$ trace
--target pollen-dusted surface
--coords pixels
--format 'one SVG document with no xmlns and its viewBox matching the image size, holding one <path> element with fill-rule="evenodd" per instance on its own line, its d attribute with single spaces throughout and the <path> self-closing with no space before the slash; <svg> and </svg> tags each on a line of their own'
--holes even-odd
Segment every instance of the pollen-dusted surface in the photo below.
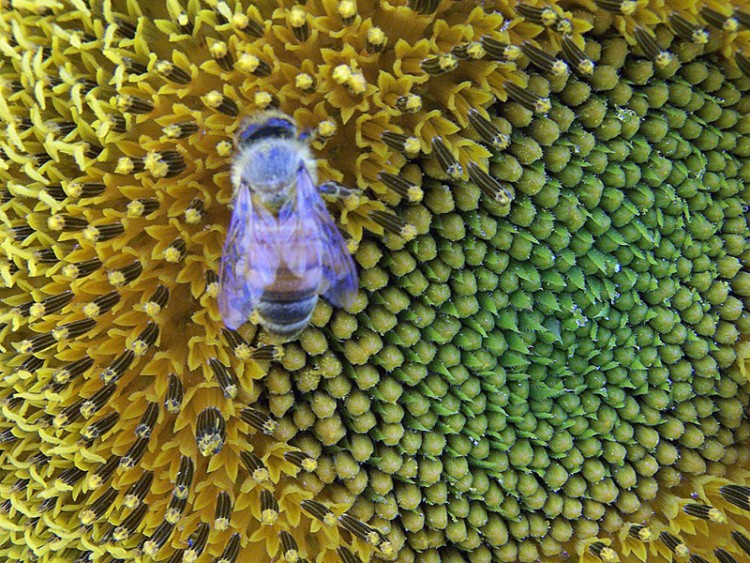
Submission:
<svg viewBox="0 0 750 563">
<path fill-rule="evenodd" d="M 0 283 L 0 399 L 0 557 L 11 560 L 304 561 L 557 561 L 565 554 L 585 561 L 740 560 L 750 554 L 747 348 L 749 297 L 750 61 L 747 48 L 750 7 L 599 0 L 555 4 L 433 1 L 179 2 L 140 6 L 131 2 L 0 2 Z M 323 177 L 365 190 L 344 202 L 339 223 L 351 237 L 361 275 L 360 298 L 347 312 L 322 304 L 299 341 L 280 350 L 258 344 L 255 327 L 224 330 L 215 302 L 219 258 L 229 215 L 232 137 L 244 114 L 274 104 L 309 129 Z"/>
</svg>

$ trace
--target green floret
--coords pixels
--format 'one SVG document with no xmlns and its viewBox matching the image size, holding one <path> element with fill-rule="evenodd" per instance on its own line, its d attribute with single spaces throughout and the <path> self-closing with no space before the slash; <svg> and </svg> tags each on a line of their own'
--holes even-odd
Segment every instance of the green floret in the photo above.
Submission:
<svg viewBox="0 0 750 563">
<path fill-rule="evenodd" d="M 682 474 L 705 472 L 708 464 L 736 458 L 733 443 L 744 434 L 741 411 L 750 399 L 735 366 L 737 341 L 749 333 L 750 277 L 746 270 L 750 239 L 747 218 L 748 132 L 736 127 L 743 109 L 741 96 L 750 82 L 737 74 L 724 75 L 709 63 L 695 60 L 665 74 L 648 61 L 631 58 L 621 39 L 604 42 L 600 62 L 590 83 L 572 76 L 551 98 L 552 111 L 539 117 L 513 103 L 504 104 L 492 119 L 510 133 L 510 147 L 491 156 L 491 174 L 515 190 L 515 201 L 501 212 L 472 185 L 424 182 L 425 199 L 406 210 L 416 217 L 433 214 L 414 240 L 397 250 L 377 242 L 364 241 L 357 254 L 370 303 L 356 315 L 334 312 L 331 329 L 344 339 L 342 364 L 356 366 L 351 394 L 327 402 L 312 388 L 301 396 L 312 413 L 330 417 L 336 400 L 351 433 L 349 450 L 371 477 L 358 504 L 364 515 L 369 505 L 381 518 L 395 522 L 397 505 L 408 544 L 415 553 L 437 547 L 444 561 L 478 556 L 481 541 L 489 551 L 486 560 L 533 559 L 540 553 L 557 554 L 574 532 L 583 538 L 620 528 L 627 514 L 637 518 L 662 487 L 676 486 Z M 352 479 L 350 468 L 342 463 L 338 479 Z M 333 456 L 336 446 L 322 451 Z"/>
</svg>

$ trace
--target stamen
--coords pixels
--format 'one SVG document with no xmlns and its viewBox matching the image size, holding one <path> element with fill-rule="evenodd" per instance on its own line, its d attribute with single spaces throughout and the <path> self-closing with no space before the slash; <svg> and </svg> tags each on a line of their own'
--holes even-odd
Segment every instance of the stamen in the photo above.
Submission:
<svg viewBox="0 0 750 563">
<path fill-rule="evenodd" d="M 150 489 L 154 476 L 152 471 L 145 471 L 136 482 L 132 484 L 126 493 L 123 499 L 123 503 L 126 508 L 133 509 L 140 506 Z M 142 504 L 148 508 L 148 504 Z"/>
<path fill-rule="evenodd" d="M 199 413 L 196 424 L 196 440 L 200 453 L 205 457 L 212 456 L 220 452 L 224 444 L 226 437 L 226 424 L 224 418 L 219 410 L 214 407 L 208 407 Z"/>
<path fill-rule="evenodd" d="M 209 359 L 209 364 L 212 369 L 223 392 L 225 397 L 229 399 L 233 399 L 237 397 L 239 386 L 239 382 L 234 372 L 230 370 L 216 359 Z"/>
<path fill-rule="evenodd" d="M 686 514 L 714 522 L 722 523 L 726 523 L 726 517 L 723 512 L 713 507 L 702 504 L 687 504 L 683 509 Z"/>
<path fill-rule="evenodd" d="M 708 32 L 695 23 L 690 21 L 679 13 L 674 13 L 669 16 L 668 20 L 675 33 L 683 39 L 699 45 L 705 45 L 709 40 Z"/>
<path fill-rule="evenodd" d="M 115 16 L 113 23 L 117 26 L 116 33 L 122 37 L 131 40 L 135 38 L 137 33 L 137 25 L 127 21 L 119 16 Z"/>
<path fill-rule="evenodd" d="M 538 47 L 527 41 L 521 42 L 521 51 L 526 55 L 533 65 L 543 72 L 556 76 L 564 76 L 568 74 L 568 65 Z"/>
<path fill-rule="evenodd" d="M 657 67 L 662 68 L 668 65 L 672 59 L 672 55 L 667 51 L 662 49 L 652 32 L 642 27 L 636 27 L 634 31 L 635 38 L 638 45 L 648 59 L 652 60 Z"/>
<path fill-rule="evenodd" d="M 470 162 L 467 167 L 471 181 L 479 187 L 482 192 L 502 206 L 509 205 L 512 199 L 512 194 L 509 189 L 505 188 L 501 183 L 479 167 L 476 163 Z"/>
<path fill-rule="evenodd" d="M 71 467 L 71 468 L 64 469 L 56 479 L 56 485 L 60 483 L 69 487 L 72 487 L 84 477 L 86 473 L 86 471 L 77 467 Z M 66 487 L 62 487 L 63 489 Z"/>
<path fill-rule="evenodd" d="M 378 546 L 384 538 L 382 536 L 379 531 L 356 518 L 346 513 L 339 516 L 338 521 L 341 526 L 342 527 L 359 538 L 374 546 Z"/>
<path fill-rule="evenodd" d="M 750 487 L 737 485 L 728 485 L 721 487 L 720 492 L 724 499 L 743 510 L 750 511 Z"/>
<path fill-rule="evenodd" d="M 440 0 L 409 0 L 408 4 L 409 8 L 418 13 L 423 14 L 431 14 L 435 12 L 440 4 Z"/>
<path fill-rule="evenodd" d="M 55 385 L 62 386 L 70 382 L 74 378 L 82 374 L 86 371 L 93 365 L 94 361 L 92 357 L 86 357 L 69 364 L 53 373 L 52 380 Z"/>
<path fill-rule="evenodd" d="M 270 76 L 273 67 L 256 56 L 249 53 L 242 53 L 239 58 L 236 64 L 237 68 L 242 71 L 260 77 Z"/>
<path fill-rule="evenodd" d="M 305 471 L 311 472 L 316 470 L 317 466 L 317 461 L 311 456 L 305 452 L 298 450 L 293 451 L 284 452 L 284 458 L 298 467 Z"/>
<path fill-rule="evenodd" d="M 548 7 L 541 8 L 522 3 L 518 3 L 515 7 L 516 12 L 527 20 L 534 23 L 548 27 L 552 27 L 558 21 L 558 15 L 552 8 Z"/>
<path fill-rule="evenodd" d="M 128 470 L 135 468 L 140 462 L 147 449 L 148 443 L 148 438 L 139 438 L 128 450 L 124 456 L 120 459 L 120 465 L 123 469 Z"/>
<path fill-rule="evenodd" d="M 157 403 L 149 402 L 147 407 L 138 424 L 135 429 L 135 435 L 139 438 L 148 438 L 151 434 L 156 423 L 158 416 L 159 409 Z"/>
<path fill-rule="evenodd" d="M 173 495 L 167 506 L 167 510 L 164 515 L 164 519 L 171 524 L 177 524 L 181 519 L 187 505 L 187 498 L 184 498 Z"/>
<path fill-rule="evenodd" d="M 355 2 L 351 0 L 341 0 L 338 7 L 337 11 L 339 15 L 344 26 L 348 26 L 354 23 L 357 14 L 357 10 Z"/>
<path fill-rule="evenodd" d="M 147 352 L 149 347 L 155 343 L 159 335 L 159 328 L 154 322 L 149 322 L 146 326 L 133 342 L 130 347 L 136 356 L 142 356 Z"/>
<path fill-rule="evenodd" d="M 251 355 L 252 359 L 263 361 L 277 361 L 283 358 L 283 347 L 278 345 L 264 345 L 254 350 Z"/>
<path fill-rule="evenodd" d="M 589 76 L 593 74 L 594 68 L 594 64 L 577 45 L 570 34 L 563 35 L 562 46 L 562 52 L 566 60 L 578 74 L 585 76 Z"/>
<path fill-rule="evenodd" d="M 727 16 L 709 7 L 702 7 L 700 13 L 707 23 L 717 28 L 730 33 L 736 32 L 739 27 L 739 22 L 736 17 L 731 16 Z"/>
<path fill-rule="evenodd" d="M 148 74 L 147 66 L 132 58 L 128 57 L 122 57 L 122 65 L 129 74 L 140 75 Z"/>
<path fill-rule="evenodd" d="M 458 66 L 458 59 L 452 54 L 448 53 L 426 59 L 421 62 L 420 65 L 422 69 L 429 74 L 434 75 L 440 75 L 455 70 Z"/>
<path fill-rule="evenodd" d="M 233 508 L 231 499 L 229 495 L 226 491 L 221 491 L 217 497 L 217 501 L 214 520 L 214 528 L 219 531 L 223 531 L 229 528 L 231 515 Z"/>
<path fill-rule="evenodd" d="M 292 29 L 294 35 L 298 42 L 302 43 L 309 38 L 309 27 L 307 21 L 307 12 L 302 6 L 294 6 L 287 14 L 287 22 Z"/>
<path fill-rule="evenodd" d="M 510 144 L 510 137 L 502 132 L 490 121 L 484 118 L 477 110 L 472 108 L 468 114 L 469 123 L 471 124 L 483 140 L 497 150 L 502 151 L 506 149 Z"/>
<path fill-rule="evenodd" d="M 106 416 L 91 424 L 80 433 L 88 445 L 91 445 L 97 438 L 101 437 L 114 428 L 119 419 L 119 413 L 113 412 Z"/>
<path fill-rule="evenodd" d="M 55 231 L 71 232 L 83 230 L 88 226 L 88 222 L 83 218 L 57 214 L 49 217 L 47 223 L 49 229 Z M 29 234 L 33 233 L 33 230 L 29 233 Z"/>
<path fill-rule="evenodd" d="M 150 507 L 146 504 L 139 504 L 122 522 L 120 525 L 112 529 L 111 534 L 112 539 L 116 542 L 121 542 L 125 540 L 133 534 L 137 530 L 146 514 L 148 513 Z"/>
<path fill-rule="evenodd" d="M 386 145 L 402 154 L 408 159 L 414 159 L 419 155 L 421 148 L 419 140 L 415 137 L 408 137 L 404 135 L 388 131 L 386 131 L 381 134 L 381 139 Z"/>
<path fill-rule="evenodd" d="M 381 52 L 385 47 L 387 43 L 387 36 L 380 27 L 374 26 L 367 30 L 366 39 L 366 48 L 369 53 L 374 53 Z"/>
<path fill-rule="evenodd" d="M 91 489 L 95 489 L 99 488 L 110 479 L 119 465 L 120 457 L 114 454 L 109 457 L 107 461 L 101 464 L 90 478 L 89 481 L 89 486 Z"/>
<path fill-rule="evenodd" d="M 158 552 L 166 543 L 172 533 L 174 528 L 174 524 L 164 520 L 157 528 L 148 540 L 143 541 L 140 547 L 144 554 L 150 557 L 154 557 Z"/>
<path fill-rule="evenodd" d="M 227 44 L 222 41 L 214 40 L 209 43 L 209 52 L 214 60 L 218 63 L 221 68 L 226 71 L 231 71 L 234 64 L 233 58 Z"/>
<path fill-rule="evenodd" d="M 336 515 L 327 507 L 318 501 L 310 500 L 303 500 L 300 504 L 303 509 L 321 521 L 330 525 L 336 523 Z"/>
<path fill-rule="evenodd" d="M 370 211 L 368 214 L 368 218 L 372 220 L 382 228 L 399 236 L 407 241 L 413 239 L 417 234 L 414 226 L 408 224 L 401 218 L 391 213 L 380 211 Z"/>
<path fill-rule="evenodd" d="M 608 562 L 614 563 L 619 561 L 619 558 L 614 550 L 602 542 L 595 542 L 589 546 L 590 552 L 604 562 Z"/>
<path fill-rule="evenodd" d="M 83 402 L 80 407 L 80 413 L 84 418 L 89 419 L 106 405 L 116 390 L 116 384 L 112 383 L 103 386 L 89 399 Z"/>
<path fill-rule="evenodd" d="M 254 19 L 248 18 L 246 15 L 242 14 L 243 18 L 241 24 L 235 21 L 235 27 L 244 31 L 250 35 L 256 38 L 260 38 L 264 36 L 265 30 L 264 25 L 258 22 Z M 235 18 L 236 21 L 236 15 Z"/>
<path fill-rule="evenodd" d="M 215 563 L 234 563 L 238 557 L 240 546 L 240 537 L 239 533 L 234 533 L 230 538 L 224 550 L 218 559 L 215 560 Z"/>
<path fill-rule="evenodd" d="M 106 117 L 109 124 L 110 130 L 117 133 L 125 133 L 128 129 L 128 123 L 127 119 L 124 115 L 120 114 L 110 114 Z"/>
<path fill-rule="evenodd" d="M 65 266 L 62 271 L 65 276 L 72 279 L 79 279 L 84 278 L 92 274 L 102 266 L 102 263 L 97 257 L 89 260 L 77 263 L 72 263 Z"/>
<path fill-rule="evenodd" d="M 378 179 L 402 197 L 413 203 L 421 201 L 423 196 L 423 191 L 420 187 L 397 175 L 385 172 L 381 172 L 378 176 Z"/>
<path fill-rule="evenodd" d="M 115 287 L 121 287 L 130 283 L 140 276 L 142 272 L 142 264 L 137 260 L 131 264 L 121 269 L 111 271 L 108 275 L 109 283 Z"/>
<path fill-rule="evenodd" d="M 154 108 L 153 101 L 138 97 L 126 94 L 117 94 L 114 105 L 123 113 L 146 114 L 151 112 Z"/>
<path fill-rule="evenodd" d="M 190 83 L 191 79 L 191 75 L 188 71 L 176 66 L 174 63 L 166 60 L 159 60 L 154 66 L 154 68 L 159 75 L 168 80 L 175 83 L 184 85 Z"/>
<path fill-rule="evenodd" d="M 422 101 L 421 97 L 415 94 L 410 93 L 403 96 L 399 96 L 396 100 L 396 107 L 402 112 L 411 114 L 419 112 L 422 108 Z"/>
<path fill-rule="evenodd" d="M 55 264 L 60 261 L 56 255 L 55 250 L 50 248 L 46 249 L 42 249 L 35 251 L 34 258 L 38 263 L 43 264 Z"/>
<path fill-rule="evenodd" d="M 86 316 L 91 318 L 99 316 L 106 313 L 120 301 L 121 297 L 120 293 L 116 291 L 112 291 L 102 296 L 98 297 L 90 303 L 86 304 L 83 308 L 83 312 Z"/>
<path fill-rule="evenodd" d="M 181 560 L 186 562 L 193 561 L 197 561 L 198 559 L 205 549 L 210 530 L 209 524 L 205 522 L 201 522 L 196 528 L 196 529 L 189 537 L 187 541 L 189 547 L 185 551 Z"/>
<path fill-rule="evenodd" d="M 239 109 L 235 101 L 224 96 L 221 92 L 214 90 L 203 96 L 201 98 L 204 104 L 211 109 L 215 109 L 220 112 L 231 117 L 237 117 L 239 114 Z"/>
<path fill-rule="evenodd" d="M 167 392 L 165 399 L 165 409 L 171 414 L 176 414 L 180 412 L 184 393 L 181 381 L 175 374 L 170 374 L 169 377 Z"/>
<path fill-rule="evenodd" d="M 131 350 L 126 350 L 119 355 L 111 364 L 100 373 L 100 377 L 105 384 L 116 383 L 133 363 L 136 354 Z"/>
<path fill-rule="evenodd" d="M 662 531 L 659 536 L 659 539 L 673 552 L 679 557 L 687 558 L 689 556 L 690 552 L 687 546 L 678 538 L 672 534 L 666 531 Z"/>
<path fill-rule="evenodd" d="M 489 36 L 482 36 L 480 41 L 487 54 L 487 59 L 508 62 L 513 62 L 519 59 L 523 54 L 520 47 L 499 41 Z"/>
<path fill-rule="evenodd" d="M 257 430 L 271 436 L 278 427 L 278 422 L 266 414 L 252 407 L 247 407 L 240 412 L 240 418 L 244 421 L 249 424 Z"/>
<path fill-rule="evenodd" d="M 169 297 L 169 291 L 167 287 L 160 284 L 156 289 L 147 302 L 143 306 L 144 311 L 150 316 L 154 317 L 160 313 L 167 304 Z"/>
<path fill-rule="evenodd" d="M 166 262 L 171 263 L 176 263 L 182 260 L 185 256 L 187 247 L 185 241 L 181 238 L 179 238 L 174 241 L 165 249 L 164 254 L 164 258 Z"/>
<path fill-rule="evenodd" d="M 261 490 L 261 512 L 260 523 L 264 525 L 270 525 L 275 524 L 278 519 L 279 511 L 279 505 L 272 493 L 266 489 Z"/>
<path fill-rule="evenodd" d="M 73 292 L 68 290 L 58 295 L 54 295 L 46 298 L 39 302 L 30 305 L 28 312 L 30 316 L 38 318 L 55 313 L 63 309 L 67 304 L 71 302 L 74 296 Z"/>
<path fill-rule="evenodd" d="M 474 41 L 454 47 L 450 52 L 457 58 L 463 60 L 479 60 L 486 57 L 487 53 L 484 47 L 480 41 Z"/>
<path fill-rule="evenodd" d="M 64 324 L 54 329 L 51 333 L 52 335 L 57 341 L 70 339 L 74 339 L 90 330 L 95 326 L 96 322 L 94 319 L 85 319 Z"/>
<path fill-rule="evenodd" d="M 72 404 L 62 409 L 54 418 L 52 422 L 56 428 L 63 428 L 77 420 L 81 414 L 81 410 L 86 402 L 84 399 L 80 399 Z"/>
<path fill-rule="evenodd" d="M 189 494 L 193 479 L 194 473 L 194 465 L 192 459 L 187 456 L 182 456 L 181 459 L 180 467 L 177 474 L 174 488 L 172 493 L 174 497 L 181 499 L 187 499 Z"/>
<path fill-rule="evenodd" d="M 634 0 L 595 0 L 596 5 L 606 11 L 620 15 L 632 15 L 637 10 L 637 2 Z"/>
<path fill-rule="evenodd" d="M 295 87 L 303 91 L 303 92 L 310 93 L 314 92 L 317 84 L 317 82 L 314 76 L 307 73 L 299 73 L 295 78 Z"/>
<path fill-rule="evenodd" d="M 123 234 L 125 229 L 123 223 L 115 223 L 96 226 L 90 225 L 82 231 L 83 239 L 91 243 L 98 242 L 104 242 Z"/>
<path fill-rule="evenodd" d="M 241 460 L 249 472 L 252 479 L 257 483 L 262 483 L 270 479 L 270 475 L 268 470 L 258 456 L 251 452 L 243 451 L 240 454 Z"/>
<path fill-rule="evenodd" d="M 451 178 L 455 180 L 460 179 L 463 172 L 463 169 L 457 159 L 444 143 L 441 137 L 434 137 L 432 140 L 432 149 L 443 171 Z"/>
<path fill-rule="evenodd" d="M 167 138 L 174 139 L 184 139 L 195 133 L 200 129 L 197 123 L 190 121 L 185 122 L 181 122 L 168 125 L 162 128 L 162 130 Z"/>
<path fill-rule="evenodd" d="M 110 486 L 105 492 L 83 510 L 79 514 L 79 518 L 83 526 L 90 526 L 102 517 L 113 504 L 117 496 L 118 491 Z"/>
<path fill-rule="evenodd" d="M 505 90 L 512 99 L 527 109 L 536 113 L 545 114 L 551 109 L 551 103 L 549 98 L 542 97 L 527 89 L 512 82 L 508 81 L 504 85 Z"/>
<path fill-rule="evenodd" d="M 158 199 L 151 198 L 147 199 L 139 199 L 129 202 L 127 206 L 127 213 L 129 217 L 146 217 L 159 209 L 160 203 Z"/>
</svg>

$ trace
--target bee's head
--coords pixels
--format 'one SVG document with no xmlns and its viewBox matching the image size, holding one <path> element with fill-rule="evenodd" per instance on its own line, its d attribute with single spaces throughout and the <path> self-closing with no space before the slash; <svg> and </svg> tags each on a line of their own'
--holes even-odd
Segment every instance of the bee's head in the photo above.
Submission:
<svg viewBox="0 0 750 563">
<path fill-rule="evenodd" d="M 248 118 L 244 119 L 237 131 L 235 138 L 235 143 L 238 148 L 244 148 L 258 141 L 276 138 L 293 139 L 297 137 L 297 127 L 295 121 L 287 115 L 275 110 L 270 110 L 257 113 Z"/>
</svg>

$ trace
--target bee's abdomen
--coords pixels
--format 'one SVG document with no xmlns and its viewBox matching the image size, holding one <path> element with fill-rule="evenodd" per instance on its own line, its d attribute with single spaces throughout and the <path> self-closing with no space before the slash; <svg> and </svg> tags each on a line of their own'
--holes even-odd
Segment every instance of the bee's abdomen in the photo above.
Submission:
<svg viewBox="0 0 750 563">
<path fill-rule="evenodd" d="M 280 337 L 290 339 L 299 334 L 309 323 L 318 300 L 318 295 L 316 291 L 294 292 L 287 292 L 281 293 L 265 291 L 258 301 L 257 311 L 266 329 Z"/>
</svg>

